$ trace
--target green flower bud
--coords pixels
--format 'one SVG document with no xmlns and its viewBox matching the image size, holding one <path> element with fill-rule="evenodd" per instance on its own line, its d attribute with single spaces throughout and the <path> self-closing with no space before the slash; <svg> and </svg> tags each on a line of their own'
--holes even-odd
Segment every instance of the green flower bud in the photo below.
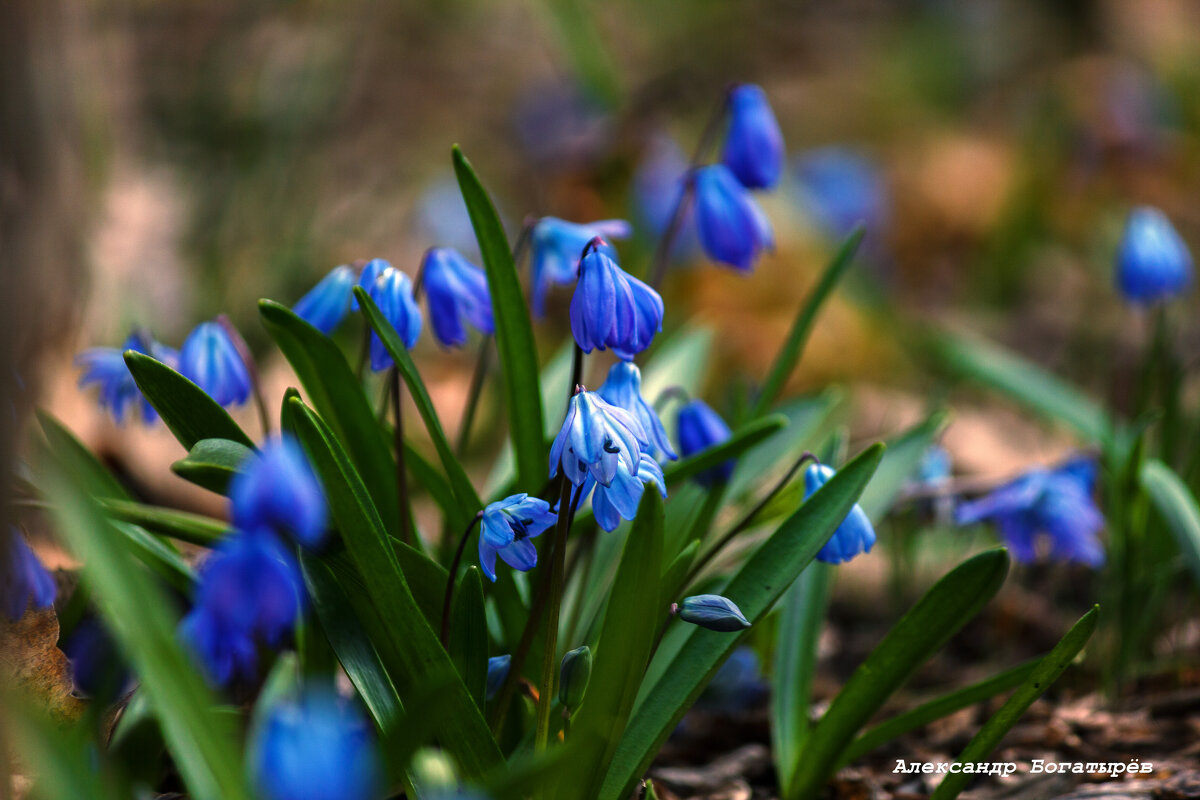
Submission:
<svg viewBox="0 0 1200 800">
<path fill-rule="evenodd" d="M 566 653 L 561 663 L 559 686 L 559 701 L 562 706 L 569 709 L 578 708 L 584 696 L 590 676 L 592 664 L 592 656 L 590 648 L 585 645 L 570 651 Z"/>
</svg>

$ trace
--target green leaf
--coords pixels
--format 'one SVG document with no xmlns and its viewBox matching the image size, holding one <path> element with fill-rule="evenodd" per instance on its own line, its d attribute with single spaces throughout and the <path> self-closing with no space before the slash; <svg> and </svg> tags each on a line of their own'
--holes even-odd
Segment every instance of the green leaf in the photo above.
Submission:
<svg viewBox="0 0 1200 800">
<path fill-rule="evenodd" d="M 479 707 L 483 710 L 485 698 L 488 652 L 488 635 L 480 568 L 471 565 L 463 574 L 458 583 L 452 603 L 449 649 L 453 661 L 469 692 Z"/>
<path fill-rule="evenodd" d="M 787 418 L 788 423 L 785 429 L 747 451 L 739 460 L 729 486 L 730 498 L 743 499 L 748 493 L 761 491 L 765 476 L 775 473 L 781 474 L 805 451 L 814 450 L 826 434 L 835 410 L 845 401 L 845 391 L 833 387 L 813 396 L 796 398 L 781 405 L 776 412 Z"/>
<path fill-rule="evenodd" d="M 0 691 L 0 701 L 5 709 L 3 728 L 6 744 L 19 758 L 23 773 L 34 779 L 31 787 L 21 792 L 19 796 L 47 800 L 54 798 L 70 798 L 74 800 L 113 800 L 131 796 L 129 786 L 118 789 L 109 770 L 101 771 L 95 761 L 95 752 L 91 741 L 84 733 L 83 726 L 65 728 L 53 720 L 41 709 L 34 707 L 28 698 L 14 692 Z M 6 768 L 4 778 L 7 798 L 11 779 Z"/>
<path fill-rule="evenodd" d="M 191 567 L 178 551 L 171 546 L 140 527 L 125 522 L 113 521 L 114 528 L 121 533 L 131 554 L 161 577 L 174 588 L 186 594 L 191 591 L 195 582 L 195 576 Z"/>
<path fill-rule="evenodd" d="M 259 311 L 264 325 L 296 373 L 311 404 L 336 434 L 362 478 L 388 532 L 394 535 L 399 534 L 399 506 L 396 483 L 396 468 L 391 452 L 389 439 L 379 424 L 358 380 L 341 350 L 335 342 L 286 307 L 269 300 L 260 300 Z"/>
<path fill-rule="evenodd" d="M 802 798 L 815 796 L 836 765 L 843 752 L 860 729 L 878 710 L 892 693 L 907 681 L 922 663 L 943 647 L 952 636 L 974 617 L 999 589 L 1007 573 L 1009 561 L 1006 549 L 995 548 L 968 559 L 938 581 L 896 624 L 845 684 L 805 741 L 795 774 L 783 793 L 784 798 Z"/>
<path fill-rule="evenodd" d="M 531 490 L 545 482 L 548 456 L 544 441 L 537 352 L 527 305 L 506 236 L 493 205 L 470 163 L 456 144 L 453 149 L 453 162 L 456 175 L 479 245 L 486 272 L 495 322 L 495 333 L 517 467 L 518 482 Z"/>
<path fill-rule="evenodd" d="M 99 503 L 110 518 L 142 527 L 154 533 L 203 547 L 214 547 L 227 533 L 229 528 L 226 523 L 201 515 L 165 508 L 145 505 L 134 501 L 111 499 L 102 499 Z"/>
<path fill-rule="evenodd" d="M 228 439 L 253 449 L 254 443 L 223 408 L 197 385 L 173 369 L 152 357 L 131 350 L 125 352 L 124 359 L 141 392 L 162 418 L 167 427 L 185 449 L 190 450 L 198 441 L 208 438 Z"/>
<path fill-rule="evenodd" d="M 752 421 L 733 432 L 731 438 L 722 443 L 706 449 L 689 458 L 683 458 L 664 467 L 664 478 L 668 484 L 679 482 L 735 458 L 785 427 L 787 423 L 787 418 L 777 413 Z"/>
<path fill-rule="evenodd" d="M 419 608 L 433 629 L 439 631 L 445 589 L 448 573 L 446 569 L 414 547 L 397 539 L 390 539 L 391 544 L 406 580 Z"/>
<path fill-rule="evenodd" d="M 1065 423 L 1089 441 L 1107 444 L 1111 442 L 1114 428 L 1111 420 L 1100 405 L 1082 392 L 1014 353 L 997 345 L 949 331 L 941 331 L 930 334 L 929 345 L 935 355 L 954 372 L 984 384 L 1008 396 L 1047 418 Z"/>
<path fill-rule="evenodd" d="M 626 797 L 672 730 L 737 644 L 739 637 L 690 626 L 672 626 L 659 648 L 643 682 L 635 710 L 606 775 L 600 796 L 606 800 Z M 761 621 L 786 589 L 793 583 L 844 519 L 869 480 L 883 453 L 883 445 L 872 446 L 843 468 L 758 547 L 720 593 L 735 602 L 752 625 Z"/>
<path fill-rule="evenodd" d="M 584 797 L 598 796 L 605 769 L 617 747 L 633 707 L 658 629 L 667 619 L 666 608 L 660 604 L 659 581 L 662 573 L 664 506 L 658 492 L 646 491 L 643 496 L 624 549 L 595 650 L 594 664 L 586 695 L 574 719 L 570 737 L 577 748 L 572 771 L 565 780 L 570 787 L 583 788 Z"/>
<path fill-rule="evenodd" d="M 173 472 L 188 481 L 221 495 L 227 494 L 229 483 L 240 466 L 254 451 L 240 443 L 224 439 L 202 439 L 193 446 L 186 457 L 173 463 L 171 467 Z"/>
<path fill-rule="evenodd" d="M 61 459 L 69 459 L 80 472 L 89 492 L 96 497 L 130 499 L 130 495 L 117 479 L 73 433 L 54 417 L 43 411 L 37 410 L 37 417 L 44 433 L 49 449 Z"/>
<path fill-rule="evenodd" d="M 802 354 L 818 312 L 852 262 L 865 234 L 864 226 L 859 224 L 846 238 L 814 288 L 806 298 L 797 315 L 790 332 L 775 359 L 750 414 L 751 419 L 762 415 L 777 398 L 787 382 Z"/>
<path fill-rule="evenodd" d="M 1145 461 L 1141 471 L 1141 483 L 1155 507 L 1166 522 L 1196 582 L 1200 586 L 1200 509 L 1194 496 L 1177 474 L 1158 459 Z"/>
<path fill-rule="evenodd" d="M 1034 701 L 1038 699 L 1072 662 L 1090 638 L 1096 626 L 1099 606 L 1095 606 L 1083 616 L 1047 655 L 1041 660 L 1033 671 L 1000 709 L 971 740 L 956 760 L 960 764 L 980 762 L 987 758 L 1008 732 Z M 934 791 L 931 800 L 954 800 L 973 776 L 969 773 L 950 772 Z"/>
</svg>

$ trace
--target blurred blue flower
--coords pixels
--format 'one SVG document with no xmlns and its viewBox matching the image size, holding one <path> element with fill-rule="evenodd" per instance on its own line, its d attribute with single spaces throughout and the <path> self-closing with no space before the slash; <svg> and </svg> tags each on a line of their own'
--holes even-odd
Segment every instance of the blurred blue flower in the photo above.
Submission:
<svg viewBox="0 0 1200 800">
<path fill-rule="evenodd" d="M 870 521 L 857 502 L 833 534 L 817 554 L 816 559 L 825 563 L 836 564 L 847 562 L 859 554 L 869 552 L 876 540 L 876 534 Z M 812 464 L 805 471 L 805 501 L 809 498 L 835 474 L 834 470 L 826 465 Z"/>
<path fill-rule="evenodd" d="M 1048 537 L 1051 557 L 1098 567 L 1104 564 L 1105 554 L 1097 533 L 1104 527 L 1104 519 L 1093 499 L 1096 477 L 1096 464 L 1089 458 L 1076 458 L 1054 469 L 1034 468 L 1015 480 L 976 500 L 959 504 L 954 520 L 961 525 L 992 521 L 1018 561 L 1029 563 L 1038 560 L 1037 545 L 1042 536 Z"/>
<path fill-rule="evenodd" d="M 203 673 L 214 685 L 223 687 L 235 683 L 252 683 L 257 676 L 258 646 L 249 632 L 197 607 L 187 614 L 180 623 L 179 636 L 184 645 L 199 664 Z"/>
<path fill-rule="evenodd" d="M 357 285 L 370 295 L 378 280 L 385 270 L 392 269 L 392 265 L 387 261 L 381 258 L 374 258 L 363 264 Z M 351 296 L 351 309 L 356 312 L 360 310 L 359 304 L 352 291 Z"/>
<path fill-rule="evenodd" d="M 656 333 L 661 331 L 664 308 L 660 295 L 648 285 L 624 272 L 612 258 L 610 249 L 602 248 L 603 240 L 597 238 L 579 264 L 579 279 L 571 301 L 570 310 L 571 328 L 576 342 L 584 352 L 589 353 L 594 349 L 609 349 L 620 358 L 629 360 L 650 345 Z"/>
<path fill-rule="evenodd" d="M 524 87 L 512 108 L 512 124 L 525 154 L 536 168 L 568 168 L 575 164 L 593 162 L 604 155 L 613 134 L 613 122 L 606 103 L 577 82 L 568 79 L 534 83 Z"/>
<path fill-rule="evenodd" d="M 939 445 L 931 445 L 926 450 L 918 467 L 917 474 L 918 481 L 923 484 L 936 484 L 949 479 L 952 475 L 952 463 L 950 454 L 945 448 Z"/>
<path fill-rule="evenodd" d="M 656 456 L 660 453 L 667 458 L 673 459 L 677 457 L 670 445 L 660 418 L 654 409 L 643 397 L 641 391 L 641 373 L 636 365 L 628 361 L 617 361 L 611 366 L 605 381 L 596 392 L 610 404 L 624 409 L 632 414 L 641 424 L 649 439 L 651 454 Z"/>
<path fill-rule="evenodd" d="M 81 388 L 96 385 L 99 391 L 98 398 L 100 407 L 108 410 L 118 424 L 123 423 L 127 407 L 132 404 L 138 404 L 143 422 L 152 425 L 158 418 L 156 411 L 141 394 L 124 360 L 124 351 L 131 350 L 150 356 L 174 368 L 178 366 L 178 352 L 155 341 L 143 332 L 134 330 L 120 348 L 91 348 L 77 355 L 74 363 L 84 369 L 78 383 Z"/>
<path fill-rule="evenodd" d="M 770 188 L 778 182 L 782 174 L 785 155 L 782 133 L 763 88 L 753 84 L 743 84 L 732 88 L 728 100 L 730 121 L 724 144 L 722 161 L 745 187 L 752 189 Z"/>
<path fill-rule="evenodd" d="M 30 604 L 37 610 L 52 607 L 57 594 L 55 581 L 30 548 L 19 530 L 10 526 L 8 530 L 7 557 L 2 561 L 6 574 L 0 576 L 0 591 L 5 612 L 10 621 L 15 622 L 23 616 Z"/>
<path fill-rule="evenodd" d="M 508 675 L 511 663 L 511 655 L 508 654 L 489 658 L 487 664 L 486 691 L 486 699 L 491 700 L 500 689 Z"/>
<path fill-rule="evenodd" d="M 592 502 L 594 518 L 603 529 L 611 532 L 618 527 L 622 519 L 633 520 L 644 492 L 645 483 L 653 483 L 663 498 L 667 496 L 664 474 L 660 466 L 646 451 L 640 457 L 636 474 L 619 468 L 610 486 L 599 485 L 590 474 L 580 496 L 585 497 L 595 486 Z"/>
<path fill-rule="evenodd" d="M 1118 250 L 1116 260 L 1116 280 L 1118 288 L 1129 302 L 1137 304 L 1150 304 L 1167 300 L 1188 291 L 1193 281 L 1193 259 L 1188 247 L 1165 215 L 1153 207 L 1138 207 L 1130 213 Z"/>
<path fill-rule="evenodd" d="M 357 277 L 353 268 L 348 265 L 339 265 L 330 272 L 296 303 L 293 309 L 296 314 L 327 335 L 331 334 L 341 323 L 349 311 L 353 297 L 353 288 L 357 282 Z"/>
<path fill-rule="evenodd" d="M 78 623 L 61 648 L 70 661 L 75 688 L 80 692 L 103 703 L 108 703 L 117 699 L 129 682 L 130 673 L 108 631 L 102 622 L 94 617 L 86 617 Z"/>
<path fill-rule="evenodd" d="M 424 290 L 427 295 L 431 322 L 436 338 L 445 346 L 461 346 L 467 342 L 467 322 L 485 335 L 494 333 L 494 322 L 489 289 L 484 271 L 469 262 L 457 252 L 448 248 L 432 248 L 426 254 L 422 268 Z"/>
<path fill-rule="evenodd" d="M 769 221 L 749 192 L 723 164 L 700 167 L 693 175 L 695 198 L 695 219 L 700 241 L 706 253 L 712 260 L 729 265 L 745 272 L 751 270 L 761 253 L 773 248 L 773 235 Z"/>
<path fill-rule="evenodd" d="M 248 368 L 226 328 L 218 321 L 207 321 L 196 326 L 183 343 L 179 355 L 179 372 L 198 386 L 220 405 L 225 406 L 243 404 L 250 397 L 251 382 Z"/>
<path fill-rule="evenodd" d="M 680 407 L 677 416 L 677 425 L 681 456 L 685 458 L 693 456 L 709 448 L 727 441 L 732 435 L 730 428 L 720 416 L 701 399 L 693 399 Z M 696 475 L 695 480 L 703 486 L 708 487 L 727 481 L 732 475 L 735 463 L 732 459 Z"/>
<path fill-rule="evenodd" d="M 673 139 L 663 134 L 652 139 L 633 177 L 633 203 L 639 225 L 656 237 L 664 235 L 686 185 L 690 168 L 689 162 Z M 674 261 L 687 260 L 700 248 L 693 210 L 689 204 L 681 221 L 670 256 Z"/>
<path fill-rule="evenodd" d="M 649 444 L 642 426 L 633 415 L 623 409 L 611 405 L 594 392 L 580 390 L 571 398 L 565 420 L 552 445 L 550 457 L 550 477 L 557 476 L 560 465 L 571 483 L 578 487 L 584 484 L 589 475 L 603 486 L 611 486 L 619 470 L 636 477 L 643 447 Z"/>
<path fill-rule="evenodd" d="M 371 800 L 380 796 L 383 775 L 371 728 L 357 707 L 327 689 L 307 688 L 298 698 L 281 700 L 267 710 L 259 726 L 252 732 L 250 767 L 257 790 L 267 800 Z"/>
<path fill-rule="evenodd" d="M 571 223 L 555 217 L 546 216 L 538 220 L 531 231 L 532 293 L 532 308 L 535 315 L 541 318 L 545 313 L 545 299 L 550 285 L 573 285 L 577 279 L 579 263 L 585 247 L 596 237 L 619 239 L 627 238 L 633 230 L 627 221 L 621 220 L 605 220 L 588 223 Z"/>
<path fill-rule="evenodd" d="M 513 568 L 522 571 L 530 570 L 537 564 L 537 550 L 531 540 L 556 522 L 557 517 L 545 500 L 521 493 L 490 504 L 483 511 L 478 547 L 481 566 L 486 576 L 492 581 L 496 581 L 495 564 L 497 554 Z"/>
<path fill-rule="evenodd" d="M 373 281 L 366 286 L 367 294 L 378 307 L 381 313 L 395 329 L 406 348 L 413 348 L 421 333 L 422 316 L 413 294 L 413 284 L 408 275 L 384 262 L 385 266 L 377 272 Z M 372 330 L 369 347 L 371 369 L 377 372 L 391 366 L 393 362 L 392 357 L 377 334 Z"/>
<path fill-rule="evenodd" d="M 808 151 L 794 160 L 791 170 L 798 202 L 802 210 L 829 236 L 840 239 L 848 235 L 855 226 L 861 223 L 874 233 L 886 226 L 889 213 L 887 187 L 877 165 L 865 156 L 849 148 L 831 146 Z"/>
<path fill-rule="evenodd" d="M 758 657 L 753 648 L 745 645 L 736 648 L 718 670 L 698 700 L 696 704 L 716 711 L 729 712 L 741 710 L 761 704 L 769 696 L 769 685 L 762 675 Z"/>
<path fill-rule="evenodd" d="M 751 624 L 732 600 L 716 594 L 705 594 L 685 598 L 678 606 L 677 612 L 681 620 L 718 632 L 736 632 L 750 628 Z"/>
<path fill-rule="evenodd" d="M 233 524 L 242 530 L 254 531 L 262 529 L 291 534 L 301 545 L 311 548 L 320 545 L 326 533 L 327 511 L 325 494 L 299 444 L 287 433 L 269 439 L 239 467 L 229 486 Z"/>
<path fill-rule="evenodd" d="M 417 236 L 419 240 L 436 242 L 464 253 L 477 255 L 478 247 L 472 223 L 458 183 L 452 172 L 439 177 L 421 190 L 416 209 Z"/>
</svg>

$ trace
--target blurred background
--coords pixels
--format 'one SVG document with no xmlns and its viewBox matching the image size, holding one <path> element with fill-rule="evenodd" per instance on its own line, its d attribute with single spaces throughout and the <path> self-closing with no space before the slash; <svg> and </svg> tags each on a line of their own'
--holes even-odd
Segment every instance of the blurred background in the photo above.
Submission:
<svg viewBox="0 0 1200 800">
<path fill-rule="evenodd" d="M 40 351 L 28 392 L 112 460 L 172 498 L 187 488 L 165 470 L 178 448 L 163 428 L 118 430 L 77 387 L 73 355 L 91 345 L 117 346 L 136 324 L 176 347 L 196 322 L 226 312 L 259 354 L 273 405 L 292 378 L 270 352 L 254 301 L 263 296 L 291 304 L 336 264 L 380 255 L 412 274 L 426 247 L 450 244 L 475 257 L 470 229 L 450 171 L 450 145 L 459 142 L 479 171 L 515 237 L 526 215 L 550 214 L 578 221 L 624 216 L 638 233 L 620 248 L 625 268 L 644 275 L 664 214 L 662 185 L 670 187 L 729 81 L 760 82 L 774 105 L 794 162 L 784 188 L 763 198 L 778 246 L 748 277 L 709 264 L 684 242 L 666 286 L 668 332 L 687 322 L 715 328 L 710 394 L 719 404 L 734 382 L 762 376 L 802 297 L 854 220 L 868 222 L 868 244 L 850 283 L 824 312 L 792 388 L 802 392 L 838 382 L 853 384 L 851 426 L 856 438 L 897 430 L 941 401 L 939 381 L 902 346 L 906 328 L 936 320 L 994 337 L 1109 398 L 1144 345 L 1149 325 L 1123 306 L 1111 288 L 1112 254 L 1128 207 L 1145 202 L 1163 208 L 1193 247 L 1200 246 L 1200 5 L 1189 1 L 857 0 L 842 3 L 634 0 L 448 0 L 437 2 L 176 0 L 169 3 L 23 0 L 4 9 L 6 277 L 29 295 L 4 322 L 24 349 Z M 981 396 L 955 397 L 956 420 L 945 441 L 962 471 L 1002 475 L 1063 453 L 1072 443 Z M 426 336 L 417 353 L 444 420 L 456 420 L 475 352 L 444 352 Z M 566 295 L 558 294 L 538 335 L 544 361 L 566 335 Z M 200 494 L 175 497 L 183 505 L 204 503 Z"/>
</svg>

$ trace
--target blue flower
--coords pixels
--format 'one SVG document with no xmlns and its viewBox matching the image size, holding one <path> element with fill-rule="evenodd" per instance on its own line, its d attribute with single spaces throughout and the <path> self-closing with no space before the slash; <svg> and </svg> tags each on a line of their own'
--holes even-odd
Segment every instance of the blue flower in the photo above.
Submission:
<svg viewBox="0 0 1200 800">
<path fill-rule="evenodd" d="M 589 353 L 594 349 L 609 349 L 620 358 L 629 360 L 650 345 L 656 333 L 661 331 L 664 308 L 662 299 L 654 289 L 623 271 L 603 247 L 603 240 L 594 238 L 592 247 L 582 259 L 579 266 L 579 280 L 571 300 L 570 311 L 571 328 L 576 342 L 583 351 Z"/>
<path fill-rule="evenodd" d="M 869 552 L 876 540 L 876 534 L 870 521 L 860 506 L 856 502 L 849 513 L 818 553 L 816 559 L 825 563 L 836 564 L 847 562 L 859 554 Z M 805 501 L 809 498 L 835 474 L 832 468 L 819 464 L 811 464 L 805 472 Z"/>
<path fill-rule="evenodd" d="M 564 285 L 576 283 L 579 264 L 585 247 L 596 237 L 622 239 L 629 236 L 632 229 L 628 222 L 621 220 L 606 220 L 583 224 L 568 222 L 558 218 L 548 216 L 540 219 L 533 228 L 531 233 L 532 263 L 532 305 L 534 314 L 541 318 L 545 313 L 545 298 L 551 284 Z"/>
<path fill-rule="evenodd" d="M 730 428 L 720 416 L 701 399 L 693 399 L 681 407 L 678 412 L 677 422 L 680 450 L 683 457 L 690 457 L 728 440 L 732 434 Z M 732 459 L 696 475 L 694 480 L 706 487 L 711 487 L 715 484 L 728 481 L 732 475 L 735 463 Z"/>
<path fill-rule="evenodd" d="M 348 265 L 341 265 L 332 270 L 295 304 L 293 309 L 296 314 L 327 335 L 331 334 L 341 323 L 349 311 L 353 297 L 353 288 L 357 282 L 355 271 Z"/>
<path fill-rule="evenodd" d="M 129 681 L 130 673 L 108 631 L 98 619 L 90 617 L 82 620 L 63 644 L 61 648 L 70 661 L 74 685 L 79 692 L 105 703 L 115 700 L 123 691 Z"/>
<path fill-rule="evenodd" d="M 556 522 L 557 518 L 546 501 L 521 493 L 490 504 L 483 511 L 479 541 L 479 556 L 482 569 L 490 580 L 496 581 L 495 566 L 497 554 L 512 567 L 521 571 L 527 571 L 535 566 L 537 561 L 537 551 L 531 540 Z"/>
<path fill-rule="evenodd" d="M 928 485 L 941 483 L 949 479 L 952 475 L 952 463 L 950 454 L 945 448 L 939 445 L 931 445 L 926 450 L 918 467 L 917 478 L 919 483 Z"/>
<path fill-rule="evenodd" d="M 577 487 L 582 486 L 589 476 L 605 487 L 610 486 L 620 470 L 631 476 L 637 476 L 643 446 L 649 446 L 643 427 L 633 415 L 623 409 L 611 405 L 594 392 L 578 391 L 571 399 L 565 420 L 552 445 L 550 457 L 550 477 L 557 476 L 560 464 L 569 481 Z"/>
<path fill-rule="evenodd" d="M 741 185 L 727 167 L 718 164 L 699 168 L 693 175 L 695 190 L 695 216 L 697 229 L 703 249 L 712 260 L 732 266 L 742 271 L 750 271 L 763 251 L 773 249 L 773 233 L 768 219 L 745 187 Z"/>
<path fill-rule="evenodd" d="M 593 514 L 598 524 L 605 530 L 611 532 L 619 526 L 621 519 L 633 520 L 643 495 L 645 483 L 653 483 L 663 497 L 668 496 L 661 466 L 647 453 L 643 452 L 640 457 L 635 474 L 619 468 L 610 486 L 595 483 L 595 479 L 589 475 L 580 496 L 585 497 L 594 485 L 595 489 L 592 499 Z"/>
<path fill-rule="evenodd" d="M 196 326 L 184 342 L 179 355 L 179 372 L 198 386 L 220 405 L 225 406 L 243 404 L 250 397 L 251 382 L 248 368 L 230 335 L 219 321 L 207 321 Z"/>
<path fill-rule="evenodd" d="M 736 632 L 750 628 L 751 624 L 733 601 L 723 596 L 711 594 L 686 597 L 678 606 L 677 612 L 681 620 L 718 632 Z"/>
<path fill-rule="evenodd" d="M 1130 213 L 1117 253 L 1116 264 L 1116 280 L 1118 288 L 1128 301 L 1137 304 L 1152 304 L 1182 294 L 1191 286 L 1193 278 L 1193 258 L 1187 246 L 1166 216 L 1159 210 L 1148 207 L 1138 207 Z"/>
<path fill-rule="evenodd" d="M 35 610 L 48 608 L 53 605 L 57 593 L 55 581 L 29 547 L 20 531 L 14 527 L 10 527 L 8 533 L 9 538 L 7 558 L 3 562 L 6 574 L 0 575 L 0 590 L 2 594 L 4 610 L 10 621 L 16 622 L 23 616 L 31 603 Z"/>
<path fill-rule="evenodd" d="M 666 457 L 673 459 L 677 457 L 671 447 L 660 419 L 654 409 L 641 395 L 641 373 L 636 365 L 627 361 L 617 361 L 611 366 L 606 380 L 596 392 L 610 404 L 630 412 L 641 424 L 648 437 L 652 454 L 662 453 Z"/>
<path fill-rule="evenodd" d="M 179 636 L 184 645 L 200 665 L 204 675 L 216 686 L 227 686 L 233 683 L 252 683 L 257 675 L 258 647 L 251 633 L 235 626 L 201 608 L 194 608 L 180 623 Z"/>
<path fill-rule="evenodd" d="M 381 258 L 374 258 L 362 265 L 362 270 L 359 276 L 357 285 L 370 295 L 373 288 L 382 273 L 386 270 L 393 268 L 389 262 Z M 359 302 L 351 291 L 351 309 L 356 312 L 360 310 Z"/>
<path fill-rule="evenodd" d="M 723 150 L 722 161 L 745 187 L 753 189 L 769 188 L 775 185 L 782 175 L 785 152 L 782 133 L 763 89 L 754 84 L 743 84 L 734 88 L 728 95 L 730 122 Z"/>
<path fill-rule="evenodd" d="M 124 352 L 130 350 L 151 356 L 173 368 L 178 365 L 178 353 L 136 330 L 127 339 L 121 348 L 91 348 L 75 357 L 75 364 L 84 368 L 78 384 L 82 388 L 95 384 L 99 390 L 99 405 L 110 412 L 118 425 L 123 422 L 127 408 L 132 404 L 137 404 L 144 424 L 152 424 L 159 418 L 150 403 L 141 394 L 124 360 Z"/>
<path fill-rule="evenodd" d="M 670 137 L 659 135 L 648 146 L 646 156 L 639 165 L 633 177 L 633 204 L 637 212 L 638 222 L 656 237 L 664 236 L 688 180 L 690 165 L 677 144 Z M 694 216 L 689 205 L 681 221 L 670 256 L 674 260 L 685 260 L 692 257 L 699 248 Z"/>
<path fill-rule="evenodd" d="M 468 323 L 484 334 L 494 334 L 494 322 L 489 289 L 484 271 L 469 262 L 457 252 L 448 248 L 432 248 L 427 253 L 422 266 L 423 282 L 428 301 L 432 326 L 436 337 L 445 346 L 460 346 L 466 343 Z"/>
<path fill-rule="evenodd" d="M 291 534 L 301 545 L 311 548 L 320 545 L 326 533 L 327 511 L 325 495 L 302 449 L 290 435 L 283 434 L 266 441 L 259 451 L 241 464 L 229 487 L 233 524 L 243 530 L 255 531 L 262 529 Z"/>
<path fill-rule="evenodd" d="M 406 348 L 412 348 L 416 343 L 421 332 L 422 316 L 413 295 L 413 283 L 405 273 L 387 264 L 376 275 L 375 279 L 367 286 L 366 291 L 387 321 L 395 328 Z M 377 334 L 372 332 L 370 340 L 370 366 L 373 371 L 380 371 L 392 365 L 392 357 Z"/>
<path fill-rule="evenodd" d="M 508 675 L 511 663 L 511 655 L 508 654 L 489 658 L 487 664 L 486 691 L 486 699 L 491 700 L 500 689 Z"/>
<path fill-rule="evenodd" d="M 252 733 L 250 766 L 258 792 L 267 800 L 370 800 L 377 797 L 382 786 L 382 773 L 370 726 L 356 707 L 327 689 L 308 688 L 298 698 L 281 700 L 267 710 L 260 725 Z"/>
<path fill-rule="evenodd" d="M 1093 501 L 1096 465 L 1089 459 L 1080 458 L 1069 461 L 1055 469 L 1035 468 L 1013 481 L 976 500 L 960 504 L 955 513 L 956 523 L 963 525 L 984 521 L 992 521 L 1018 561 L 1029 563 L 1038 560 L 1037 544 L 1043 536 L 1049 539 L 1050 556 L 1099 568 L 1105 561 L 1104 549 L 1097 535 L 1104 526 L 1103 516 Z"/>
<path fill-rule="evenodd" d="M 803 209 L 829 235 L 840 238 L 845 236 L 860 222 L 872 230 L 877 230 L 886 224 L 888 213 L 888 201 L 886 185 L 876 165 L 864 156 L 850 149 L 839 147 L 825 147 L 808 152 L 795 161 L 792 169 L 799 202 Z"/>
</svg>

